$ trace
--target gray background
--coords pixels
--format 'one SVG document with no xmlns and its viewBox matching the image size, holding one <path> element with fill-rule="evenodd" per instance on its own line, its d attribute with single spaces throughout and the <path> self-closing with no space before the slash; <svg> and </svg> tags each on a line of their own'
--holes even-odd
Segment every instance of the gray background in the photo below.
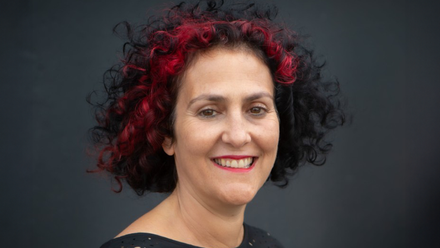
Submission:
<svg viewBox="0 0 440 248">
<path fill-rule="evenodd" d="M 355 118 L 353 124 L 334 133 L 335 148 L 325 167 L 306 166 L 295 176 L 287 189 L 280 190 L 270 185 L 264 187 L 247 209 L 246 221 L 269 231 L 288 247 L 440 247 L 440 189 L 438 153 L 439 143 L 439 101 L 440 22 L 438 1 L 381 1 L 319 0 L 283 1 L 273 1 L 280 9 L 280 19 L 290 23 L 293 28 L 311 36 L 309 42 L 328 62 L 326 76 L 338 78 Z M 86 155 L 87 131 L 93 124 L 92 113 L 84 98 L 94 89 L 100 89 L 101 74 L 117 60 L 123 41 L 112 35 L 111 29 L 119 20 L 140 21 L 151 6 L 161 10 L 165 5 L 157 1 L 123 0 L 91 1 L 29 0 L 25 1 L 0 1 L 0 17 L 1 143 L 1 247 L 98 247 L 160 201 L 164 196 L 153 194 L 140 198 L 127 190 L 121 194 L 111 193 L 109 180 L 104 176 L 86 174 L 85 169 L 93 167 L 94 160 Z"/>
</svg>

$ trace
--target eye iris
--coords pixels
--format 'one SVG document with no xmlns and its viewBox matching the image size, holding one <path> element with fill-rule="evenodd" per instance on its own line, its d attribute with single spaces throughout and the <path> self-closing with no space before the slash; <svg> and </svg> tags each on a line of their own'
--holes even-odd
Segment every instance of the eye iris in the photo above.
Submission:
<svg viewBox="0 0 440 248">
<path fill-rule="evenodd" d="M 202 114 L 205 116 L 212 116 L 214 113 L 215 112 L 211 109 L 206 109 L 208 110 L 203 110 Z"/>
<path fill-rule="evenodd" d="M 251 108 L 250 112 L 254 114 L 258 114 L 261 113 L 261 108 L 257 107 L 252 107 L 254 108 Z"/>
</svg>

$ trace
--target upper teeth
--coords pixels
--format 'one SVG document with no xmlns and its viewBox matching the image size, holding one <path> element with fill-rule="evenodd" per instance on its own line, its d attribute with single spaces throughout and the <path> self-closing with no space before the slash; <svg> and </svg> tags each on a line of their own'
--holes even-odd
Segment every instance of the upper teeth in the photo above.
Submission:
<svg viewBox="0 0 440 248">
<path fill-rule="evenodd" d="M 250 157 L 248 158 L 238 160 L 230 159 L 214 159 L 215 162 L 220 165 L 225 167 L 240 168 L 249 168 L 251 164 L 252 166 L 253 160 L 254 159 Z"/>
</svg>

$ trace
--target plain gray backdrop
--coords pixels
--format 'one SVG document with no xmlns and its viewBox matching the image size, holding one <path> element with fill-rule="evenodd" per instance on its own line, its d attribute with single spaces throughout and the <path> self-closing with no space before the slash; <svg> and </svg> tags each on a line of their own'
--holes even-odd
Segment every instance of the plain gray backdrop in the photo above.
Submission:
<svg viewBox="0 0 440 248">
<path fill-rule="evenodd" d="M 440 164 L 438 160 L 440 144 L 439 78 L 440 46 L 440 5 L 438 1 L 371 0 L 367 1 L 337 0 L 272 0 L 279 8 L 279 19 L 301 33 L 310 35 L 308 42 L 327 63 L 325 75 L 339 80 L 355 122 L 331 135 L 335 146 L 324 167 L 305 166 L 293 178 L 288 188 L 282 190 L 267 184 L 247 207 L 246 222 L 269 231 L 287 247 L 440 247 Z M 164 196 L 155 194 L 137 198 L 127 186 L 121 195 L 110 191 L 111 183 L 105 176 L 86 174 L 86 170 L 94 167 L 94 159 L 87 156 L 88 130 L 94 123 L 92 112 L 85 99 L 88 93 L 101 87 L 101 78 L 104 71 L 117 62 L 124 41 L 112 34 L 112 27 L 120 21 L 142 22 L 146 16 L 167 5 L 160 1 L 134 0 L 80 1 L 20 0 L 0 2 L 0 12 L 1 148 L 1 247 L 98 247 L 162 200 Z"/>
</svg>

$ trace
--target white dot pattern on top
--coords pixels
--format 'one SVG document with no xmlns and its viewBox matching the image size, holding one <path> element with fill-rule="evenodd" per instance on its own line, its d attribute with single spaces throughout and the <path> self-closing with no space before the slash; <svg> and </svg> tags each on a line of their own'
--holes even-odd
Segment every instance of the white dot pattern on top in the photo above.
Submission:
<svg viewBox="0 0 440 248">
<path fill-rule="evenodd" d="M 147 233 L 135 233 L 119 237 L 111 240 L 102 245 L 101 248 L 172 248 L 201 248 L 196 246 L 195 246 L 167 238 L 158 235 Z M 254 227 L 244 224 L 245 234 L 242 243 L 236 248 L 283 248 L 283 246 L 274 238 L 268 233 L 258 228 Z"/>
</svg>

